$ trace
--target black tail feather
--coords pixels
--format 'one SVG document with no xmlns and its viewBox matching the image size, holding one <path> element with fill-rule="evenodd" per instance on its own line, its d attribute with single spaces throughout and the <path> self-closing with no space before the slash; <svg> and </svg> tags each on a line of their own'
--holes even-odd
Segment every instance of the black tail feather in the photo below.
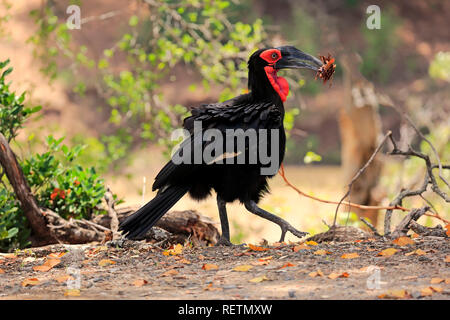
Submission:
<svg viewBox="0 0 450 320">
<path fill-rule="evenodd" d="M 178 186 L 170 186 L 165 190 L 157 194 L 156 197 L 149 202 L 134 213 L 126 218 L 120 225 L 119 230 L 122 230 L 126 237 L 131 239 L 143 237 L 151 227 L 155 225 L 158 220 L 188 191 L 188 187 Z"/>
</svg>

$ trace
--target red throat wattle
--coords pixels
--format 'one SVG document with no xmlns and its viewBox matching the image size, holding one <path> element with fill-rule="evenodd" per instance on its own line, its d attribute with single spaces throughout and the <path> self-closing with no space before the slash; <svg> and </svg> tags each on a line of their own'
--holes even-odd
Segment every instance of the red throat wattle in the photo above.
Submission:
<svg viewBox="0 0 450 320">
<path fill-rule="evenodd" d="M 271 66 L 268 66 L 264 67 L 266 74 L 271 84 L 274 89 L 279 95 L 282 101 L 285 102 L 289 93 L 289 87 L 288 83 L 286 79 L 277 75 L 277 70 L 275 69 Z"/>
</svg>

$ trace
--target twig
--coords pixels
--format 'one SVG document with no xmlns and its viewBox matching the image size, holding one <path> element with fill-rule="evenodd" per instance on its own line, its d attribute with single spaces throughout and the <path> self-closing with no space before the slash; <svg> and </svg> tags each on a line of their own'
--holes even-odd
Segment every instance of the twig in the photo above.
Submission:
<svg viewBox="0 0 450 320">
<path fill-rule="evenodd" d="M 445 230 L 443 229 L 441 225 L 437 225 L 436 227 L 432 228 L 426 227 L 419 224 L 415 221 L 411 221 L 409 224 L 409 228 L 413 230 L 416 233 L 423 236 L 434 236 L 447 238 L 448 237 Z"/>
<path fill-rule="evenodd" d="M 438 163 L 437 167 L 439 168 L 439 176 L 442 181 L 450 188 L 450 184 L 449 183 L 443 176 L 443 168 L 446 167 L 442 165 L 439 155 L 433 144 L 430 141 L 430 140 L 425 137 L 412 120 L 406 113 L 398 108 L 391 99 L 387 95 L 383 95 L 383 104 L 387 106 L 392 107 L 399 115 L 405 119 L 414 130 L 421 139 L 425 141 L 429 145 L 433 152 L 436 158 Z M 449 199 L 445 201 L 450 202 Z"/>
<path fill-rule="evenodd" d="M 429 184 L 431 185 L 431 189 L 439 196 L 445 200 L 446 202 L 450 202 L 450 197 L 440 189 L 434 176 L 432 170 L 438 166 L 431 163 L 429 156 L 415 150 L 410 146 L 409 146 L 407 151 L 403 151 L 399 149 L 394 139 L 390 135 L 390 140 L 393 145 L 393 150 L 388 154 L 392 155 L 413 156 L 423 159 L 425 163 L 426 167 L 426 172 L 424 180 L 422 185 L 419 189 L 415 190 L 410 190 L 406 189 L 401 191 L 398 195 L 390 204 L 391 206 L 396 205 L 401 205 L 404 198 L 415 196 L 419 196 L 423 194 L 427 189 Z M 385 215 L 384 228 L 384 236 L 390 236 L 390 226 L 392 214 L 392 210 L 387 210 Z M 449 221 L 439 216 L 437 213 L 433 214 L 427 213 L 428 216 L 434 217 L 442 221 L 448 225 Z M 448 164 L 440 167 L 446 169 L 450 168 Z"/>
<path fill-rule="evenodd" d="M 348 197 L 350 195 L 353 184 L 361 175 L 367 168 L 370 165 L 389 137 L 392 137 L 392 132 L 388 131 L 380 143 L 364 166 L 359 170 L 348 185 L 348 189 L 346 193 L 341 199 L 338 204 L 336 208 L 333 224 L 334 226 L 336 223 L 339 208 L 344 199 Z"/>
<path fill-rule="evenodd" d="M 379 237 L 382 237 L 378 232 L 376 228 L 366 219 L 364 217 L 360 217 L 360 221 L 364 223 L 374 234 L 375 235 Z"/>
<path fill-rule="evenodd" d="M 425 206 L 419 209 L 414 209 L 407 215 L 406 215 L 398 225 L 392 234 L 392 238 L 398 238 L 398 237 L 406 235 L 409 229 L 409 224 L 410 226 L 411 221 L 416 221 L 429 210 L 429 206 Z"/>
<path fill-rule="evenodd" d="M 92 21 L 97 20 L 102 21 L 100 20 L 105 20 L 116 16 L 121 14 L 123 12 L 120 10 L 116 10 L 114 11 L 110 11 L 97 16 L 91 16 L 81 19 L 81 24 L 85 24 Z"/>
<path fill-rule="evenodd" d="M 439 155 L 437 151 L 431 142 L 424 136 L 406 113 L 403 113 L 404 118 L 408 121 L 411 126 L 416 132 L 419 137 L 428 143 L 434 154 L 438 163 L 439 172 L 439 176 L 442 181 L 446 184 L 449 189 L 450 185 L 443 176 L 443 168 Z"/>
<path fill-rule="evenodd" d="M 115 239 L 115 235 L 118 235 L 119 221 L 117 213 L 114 208 L 114 198 L 109 186 L 107 186 L 107 190 L 104 197 L 107 207 L 108 215 L 109 215 L 111 219 L 110 224 L 110 230 L 106 230 L 108 231 L 112 231 L 113 235 L 113 239 Z"/>
<path fill-rule="evenodd" d="M 366 210 L 395 210 L 410 211 L 410 209 L 403 207 L 399 205 L 387 206 L 374 206 L 362 205 L 344 201 L 346 202 L 326 200 L 313 196 L 307 194 L 300 190 L 292 184 L 290 183 L 286 177 L 284 172 L 284 168 L 283 164 L 281 164 L 279 172 L 280 175 L 288 186 L 295 190 L 299 194 L 311 199 L 324 203 L 333 204 L 338 204 L 340 203 L 348 206 Z"/>
</svg>

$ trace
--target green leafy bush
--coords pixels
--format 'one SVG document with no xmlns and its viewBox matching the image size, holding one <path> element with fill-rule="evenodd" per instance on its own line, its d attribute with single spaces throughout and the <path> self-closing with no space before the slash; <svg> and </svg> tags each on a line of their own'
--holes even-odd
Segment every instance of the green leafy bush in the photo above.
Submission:
<svg viewBox="0 0 450 320">
<path fill-rule="evenodd" d="M 25 107 L 23 103 L 26 95 L 24 93 L 19 96 L 12 92 L 10 92 L 10 84 L 5 82 L 6 76 L 12 72 L 13 68 L 9 66 L 6 70 L 2 70 L 9 64 L 10 60 L 9 59 L 0 63 L 0 130 L 8 141 L 10 141 L 15 138 L 19 129 L 22 128 L 23 124 L 28 117 L 32 114 L 39 111 L 42 107 L 38 106 L 31 108 Z"/>
<path fill-rule="evenodd" d="M 57 139 L 50 135 L 45 139 L 46 151 L 41 153 L 30 154 L 22 159 L 18 160 L 27 181 L 40 207 L 48 208 L 65 218 L 88 219 L 94 214 L 100 214 L 105 212 L 101 207 L 101 203 L 106 191 L 104 183 L 93 167 L 85 168 L 76 161 L 84 149 L 84 145 L 76 145 L 72 147 L 63 144 L 64 137 Z M 30 231 L 26 218 L 21 210 L 12 188 L 4 173 L 3 168 L 0 167 L 0 250 L 5 251 L 30 245 L 28 239 Z M 19 129 L 23 127 L 26 120 L 34 113 L 40 110 L 40 107 L 27 108 L 24 104 L 25 94 L 18 96 L 10 90 L 9 84 L 5 83 L 5 77 L 12 72 L 12 68 L 4 69 L 10 61 L 0 62 L 0 131 L 9 141 L 21 145 L 16 139 Z"/>
<path fill-rule="evenodd" d="M 29 245 L 28 238 L 30 234 L 30 230 L 27 226 L 27 221 L 25 217 L 19 209 L 18 201 L 14 197 L 14 195 L 5 188 L 1 188 L 0 191 L 0 251 L 6 251 L 23 247 Z"/>
<path fill-rule="evenodd" d="M 49 208 L 65 218 L 89 219 L 93 213 L 101 213 L 105 211 L 99 207 L 106 191 L 103 180 L 99 176 L 93 167 L 85 168 L 74 163 L 77 158 L 82 151 L 83 146 L 78 145 L 72 148 L 62 145 L 63 138 L 57 140 L 53 136 L 48 136 L 46 142 L 49 150 L 45 153 L 32 155 L 21 163 L 24 173 L 41 207 Z"/>
</svg>

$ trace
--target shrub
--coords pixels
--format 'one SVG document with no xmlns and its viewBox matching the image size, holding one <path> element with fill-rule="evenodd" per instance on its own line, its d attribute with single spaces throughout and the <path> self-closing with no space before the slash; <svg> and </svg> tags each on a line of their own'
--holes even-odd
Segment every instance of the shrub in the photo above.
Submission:
<svg viewBox="0 0 450 320">
<path fill-rule="evenodd" d="M 100 214 L 106 212 L 101 207 L 101 203 L 106 191 L 104 183 L 97 173 L 94 167 L 85 168 L 76 161 L 84 149 L 83 144 L 70 147 L 62 143 L 64 138 L 57 139 L 50 135 L 45 140 L 47 148 L 46 152 L 31 154 L 18 160 L 27 181 L 40 207 L 49 208 L 65 218 L 88 219 L 94 214 Z M 4 173 L 3 168 L 0 167 L 0 250 L 4 251 L 24 247 L 30 244 L 28 240 L 31 230 L 15 196 L 11 186 Z M 10 90 L 10 85 L 5 82 L 6 76 L 12 72 L 13 68 L 3 69 L 8 65 L 9 60 L 0 63 L 0 131 L 8 141 L 18 143 L 15 139 L 20 129 L 32 114 L 39 111 L 41 107 L 28 108 L 24 106 L 25 94 L 19 96 Z"/>
</svg>

